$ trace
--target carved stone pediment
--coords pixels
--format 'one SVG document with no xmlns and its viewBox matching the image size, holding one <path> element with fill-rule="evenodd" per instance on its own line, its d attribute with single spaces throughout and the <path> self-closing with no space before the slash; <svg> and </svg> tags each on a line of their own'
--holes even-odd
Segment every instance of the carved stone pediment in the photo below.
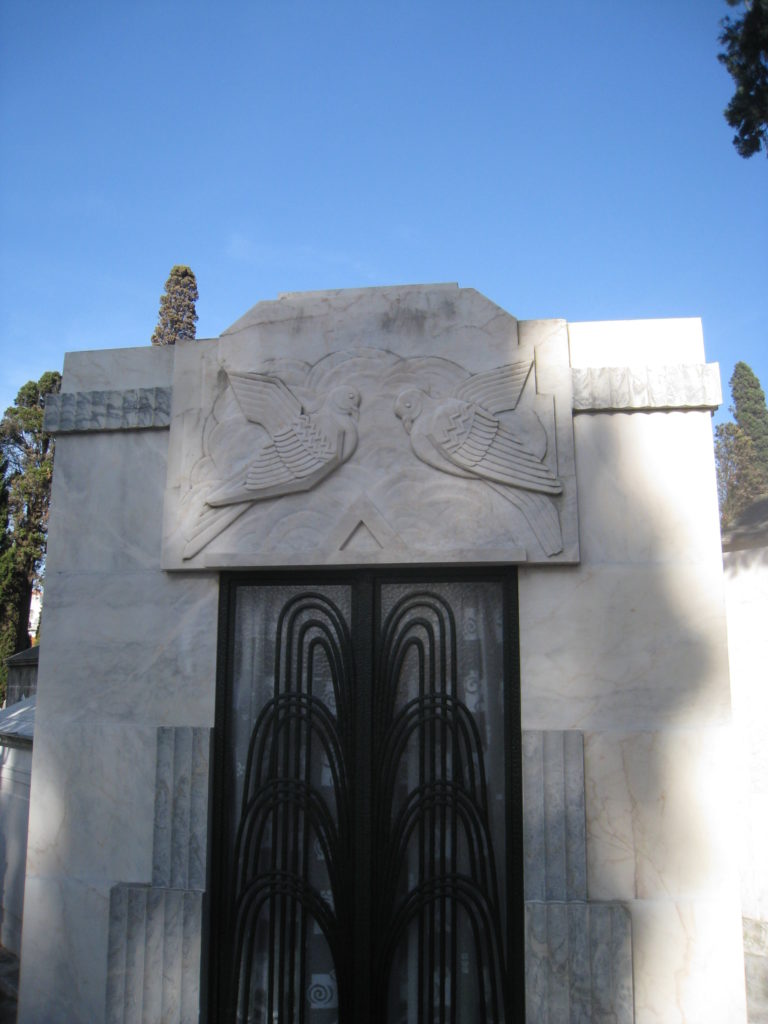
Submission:
<svg viewBox="0 0 768 1024">
<path fill-rule="evenodd" d="M 297 346 L 291 345 L 292 358 L 273 354 L 275 346 L 237 337 L 185 346 L 177 352 L 163 564 L 170 569 L 283 565 L 377 564 L 474 562 L 571 561 L 578 559 L 570 402 L 567 345 L 557 322 L 537 327 L 527 344 L 521 344 L 516 332 L 480 355 L 469 344 L 461 361 L 436 352 L 415 353 L 412 337 L 397 351 L 386 345 L 365 344 L 317 353 L 318 344 L 308 341 L 304 360 Z M 378 340 L 393 343 L 392 330 Z M 290 320 L 282 325 L 288 342 Z"/>
</svg>

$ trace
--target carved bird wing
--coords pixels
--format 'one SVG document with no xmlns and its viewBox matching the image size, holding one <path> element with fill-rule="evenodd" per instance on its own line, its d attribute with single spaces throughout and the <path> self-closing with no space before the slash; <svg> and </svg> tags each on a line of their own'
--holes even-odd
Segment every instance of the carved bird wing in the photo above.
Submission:
<svg viewBox="0 0 768 1024">
<path fill-rule="evenodd" d="M 428 421 L 427 436 L 435 449 L 461 470 L 472 475 L 509 486 L 547 494 L 558 494 L 562 492 L 562 483 L 536 455 L 527 450 L 499 420 L 484 408 L 476 404 L 452 399 L 438 404 Z"/>
<path fill-rule="evenodd" d="M 302 404 L 289 388 L 279 379 L 266 374 L 256 373 L 229 373 L 228 377 L 237 401 L 245 417 L 250 421 L 261 424 L 272 437 L 303 412 Z"/>
<path fill-rule="evenodd" d="M 240 501 L 255 501 L 308 489 L 338 466 L 342 462 L 343 433 L 331 439 L 321 432 L 309 417 L 303 413 L 274 433 L 271 441 L 258 450 L 246 469 L 207 496 L 207 504 L 215 507 Z"/>
<path fill-rule="evenodd" d="M 522 361 L 473 375 L 466 381 L 459 385 L 455 392 L 456 397 L 466 402 L 478 405 L 494 414 L 515 409 L 534 362 L 530 359 Z"/>
</svg>

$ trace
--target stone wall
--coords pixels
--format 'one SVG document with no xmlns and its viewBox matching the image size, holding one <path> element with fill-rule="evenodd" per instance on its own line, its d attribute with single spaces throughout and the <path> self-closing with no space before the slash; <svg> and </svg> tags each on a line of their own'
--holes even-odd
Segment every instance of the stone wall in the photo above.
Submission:
<svg viewBox="0 0 768 1024">
<path fill-rule="evenodd" d="M 737 739 L 738 789 L 743 831 L 739 842 L 748 1015 L 749 1024 L 766 1024 L 768 1020 L 768 748 L 765 737 L 768 714 L 768 636 L 764 627 L 768 617 L 768 498 L 752 505 L 723 538 L 723 560 L 725 577 L 734 722 Z"/>
</svg>

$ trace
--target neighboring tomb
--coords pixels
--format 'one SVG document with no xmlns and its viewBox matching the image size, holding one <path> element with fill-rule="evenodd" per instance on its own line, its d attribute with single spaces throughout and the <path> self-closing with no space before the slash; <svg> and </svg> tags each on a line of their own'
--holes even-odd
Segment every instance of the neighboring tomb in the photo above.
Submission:
<svg viewBox="0 0 768 1024">
<path fill-rule="evenodd" d="M 445 1013 L 454 998 L 516 1006 L 524 985 L 527 1020 L 719 1023 L 746 1020 L 737 857 L 734 838 L 729 676 L 710 413 L 720 402 L 718 369 L 705 363 L 700 324 L 694 320 L 569 324 L 561 320 L 519 322 L 472 289 L 429 285 L 286 295 L 257 305 L 220 337 L 177 346 L 68 354 L 61 395 L 46 408 L 46 427 L 57 435 L 35 744 L 22 958 L 20 1023 L 195 1019 L 226 981 L 215 948 L 232 941 L 217 909 L 230 826 L 221 801 L 242 787 L 243 821 L 267 799 L 254 780 L 267 764 L 283 800 L 303 790 L 298 774 L 311 760 L 296 722 L 316 708 L 325 751 L 312 792 L 346 793 L 334 752 L 350 750 L 370 774 L 365 745 L 345 724 L 346 643 L 371 675 L 355 676 L 350 722 L 366 722 L 386 648 L 378 622 L 413 600 L 420 640 L 394 640 L 395 663 L 430 683 L 406 701 L 432 754 L 426 790 L 442 809 L 428 827 L 438 855 L 422 859 L 418 915 L 428 934 L 462 935 L 470 950 L 434 947 L 443 980 L 421 986 Z M 306 944 L 351 920 L 343 870 L 302 882 L 290 859 L 333 863 L 331 835 L 347 826 L 333 811 L 314 844 L 295 846 L 300 827 L 286 829 L 274 873 L 312 914 Z M 312 1020 L 324 1023 L 347 1013 L 348 965 L 296 974 Z M 249 687 L 261 688 L 279 729 L 247 763 L 229 759 L 229 738 L 243 720 L 245 749 L 269 732 Z M 446 868 L 470 819 L 477 837 L 470 897 L 464 871 Z M 271 984 L 252 973 L 233 997 L 255 1005 Z M 455 923 L 471 904 L 488 924 L 490 939 Z M 442 927 L 434 895 L 455 901 L 458 917 Z M 267 758 L 275 734 L 290 737 L 290 758 Z M 498 799 L 485 801 L 482 774 L 502 776 Z M 291 660 L 306 636 L 322 662 Z M 494 885 L 507 893 L 500 920 L 493 916 Z M 488 950 L 487 970 L 474 971 L 480 948 Z M 380 750 L 379 724 L 374 714 L 371 743 Z M 380 825 L 374 785 L 372 835 Z M 282 708 L 296 715 L 280 734 Z M 451 813 L 455 834 L 438 823 Z M 417 970 L 406 956 L 403 979 Z M 497 872 L 490 847 L 505 859 Z"/>
<path fill-rule="evenodd" d="M 744 809 L 744 832 L 740 850 L 745 963 L 747 982 L 748 1018 L 750 1022 L 768 1021 L 768 745 L 765 740 L 768 719 L 768 635 L 764 626 L 768 620 L 768 495 L 748 506 L 723 537 L 723 558 L 729 642 L 730 669 L 739 780 L 738 793 Z"/>
<path fill-rule="evenodd" d="M 20 953 L 27 842 L 34 719 L 35 695 L 15 702 L 10 706 L 0 711 L 0 944 L 16 956 Z"/>
</svg>

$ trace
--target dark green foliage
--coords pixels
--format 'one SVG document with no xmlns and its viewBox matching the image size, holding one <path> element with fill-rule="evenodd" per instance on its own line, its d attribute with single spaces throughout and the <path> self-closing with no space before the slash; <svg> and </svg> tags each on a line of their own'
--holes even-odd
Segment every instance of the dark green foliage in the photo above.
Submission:
<svg viewBox="0 0 768 1024">
<path fill-rule="evenodd" d="M 740 513 L 768 489 L 768 479 L 756 461 L 752 441 L 736 423 L 730 422 L 716 426 L 715 433 L 715 450 L 718 494 L 722 530 L 728 529 Z"/>
<path fill-rule="evenodd" d="M 172 268 L 165 286 L 165 293 L 160 297 L 159 319 L 151 339 L 152 345 L 172 345 L 179 341 L 194 340 L 196 332 L 196 323 L 198 319 L 195 308 L 195 304 L 198 298 L 198 290 L 194 273 L 188 266 L 176 265 Z"/>
<path fill-rule="evenodd" d="M 30 646 L 27 629 L 33 586 L 42 571 L 46 545 L 54 446 L 52 437 L 43 431 L 43 404 L 46 395 L 60 391 L 61 377 L 57 372 L 47 372 L 36 382 L 30 381 L 20 389 L 14 405 L 7 409 L 0 423 L 0 699 L 4 699 L 6 680 L 5 658 Z"/>
<path fill-rule="evenodd" d="M 730 410 L 736 421 L 719 425 L 715 432 L 715 449 L 718 493 L 722 529 L 727 529 L 738 515 L 761 495 L 768 493 L 768 407 L 759 381 L 747 363 L 738 362 L 729 383 L 733 400 Z"/>
<path fill-rule="evenodd" d="M 764 392 L 757 377 L 747 364 L 741 361 L 735 364 L 734 371 L 729 383 L 733 401 L 731 411 L 738 425 L 751 440 L 754 447 L 754 455 L 768 478 L 768 409 Z"/>
<path fill-rule="evenodd" d="M 758 152 L 762 145 L 768 156 L 768 0 L 726 0 L 730 7 L 742 7 L 741 17 L 735 18 L 725 17 L 721 22 L 723 30 L 719 38 L 725 49 L 717 57 L 725 66 L 734 80 L 736 90 L 724 113 L 728 124 L 737 131 L 732 142 L 741 156 L 747 158 Z"/>
</svg>

